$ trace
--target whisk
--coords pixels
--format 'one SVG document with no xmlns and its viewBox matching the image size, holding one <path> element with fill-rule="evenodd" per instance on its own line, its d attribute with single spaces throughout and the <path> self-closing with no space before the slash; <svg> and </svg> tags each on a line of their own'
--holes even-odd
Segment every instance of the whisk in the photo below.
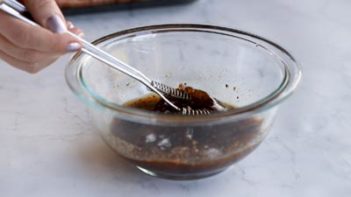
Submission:
<svg viewBox="0 0 351 197">
<path fill-rule="evenodd" d="M 175 109 L 181 113 L 185 115 L 205 115 L 210 114 L 210 110 L 195 109 L 190 108 L 192 107 L 186 107 L 180 108 L 170 101 L 167 97 L 172 97 L 186 100 L 191 99 L 191 96 L 185 92 L 175 88 L 170 87 L 162 83 L 154 81 L 149 78 L 144 74 L 140 71 L 136 69 L 106 52 L 100 49 L 89 42 L 83 39 L 77 35 L 67 30 L 66 33 L 80 41 L 82 45 L 81 51 L 87 54 L 104 63 L 108 66 L 121 72 L 135 79 L 140 82 L 146 86 L 152 91 L 158 95 L 168 104 Z M 0 9 L 9 14 L 17 18 L 22 21 L 34 26 L 39 26 L 37 23 L 26 17 L 22 14 L 27 11 L 26 10 L 25 6 L 15 0 L 0 0 Z M 213 108 L 219 111 L 223 111 L 226 109 L 221 105 L 213 97 Z"/>
</svg>

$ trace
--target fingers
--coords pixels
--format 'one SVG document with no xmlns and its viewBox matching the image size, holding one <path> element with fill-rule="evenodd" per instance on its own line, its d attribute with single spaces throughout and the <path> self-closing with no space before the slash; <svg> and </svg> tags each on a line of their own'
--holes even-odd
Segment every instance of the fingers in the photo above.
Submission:
<svg viewBox="0 0 351 197">
<path fill-rule="evenodd" d="M 84 35 L 84 33 L 80 29 L 75 27 L 71 21 L 67 21 L 66 24 L 67 22 L 67 26 L 68 30 L 81 37 L 85 36 Z"/>
<path fill-rule="evenodd" d="M 84 35 L 84 33 L 78 28 L 71 28 L 73 29 L 69 29 L 69 31 L 81 37 L 85 36 Z"/>
<path fill-rule="evenodd" d="M 76 28 L 75 27 L 71 21 L 66 21 L 67 28 L 70 29 Z"/>
<path fill-rule="evenodd" d="M 11 43 L 4 37 L 0 35 L 0 49 L 2 49 L 3 53 L 13 58 L 23 61 L 31 63 L 34 63 L 46 58 L 47 57 L 50 55 L 47 53 L 36 51 L 35 50 L 23 49 L 16 46 Z"/>
<path fill-rule="evenodd" d="M 0 49 L 0 58 L 9 64 L 12 65 L 17 68 L 25 71 L 30 72 L 26 70 L 25 69 L 28 64 L 27 62 L 18 60 L 8 55 L 2 51 Z"/>
<path fill-rule="evenodd" d="M 66 25 L 64 22 L 65 21 L 63 16 L 62 13 L 54 0 L 24 0 L 23 2 L 26 6 L 29 11 L 32 15 L 35 20 L 44 27 L 47 28 L 56 33 L 63 33 L 67 30 Z"/>
<path fill-rule="evenodd" d="M 55 33 L 62 33 L 66 32 L 67 28 L 72 32 L 77 34 L 78 35 L 83 33 L 80 29 L 74 27 L 74 25 L 69 21 L 65 23 L 64 20 L 65 22 L 64 16 L 63 16 L 61 11 L 54 0 L 25 0 L 24 2 L 30 12 L 35 20 L 44 27 L 50 30 Z"/>
<path fill-rule="evenodd" d="M 43 27 L 38 27 L 27 24 L 0 11 L 0 58 L 15 67 L 31 73 L 35 73 L 39 71 L 56 60 L 61 55 L 68 52 L 73 52 L 78 50 L 82 47 L 79 41 L 67 34 L 63 34 L 68 30 L 80 36 L 83 35 L 82 31 L 74 26 L 71 22 L 66 22 L 59 8 L 54 0 L 23 0 L 24 3 L 36 22 L 37 22 Z"/>
<path fill-rule="evenodd" d="M 55 34 L 43 28 L 32 26 L 28 24 L 22 22 L 1 12 L 0 13 L 0 18 L 3 20 L 0 20 L 0 33 L 9 41 L 17 46 L 21 46 L 21 48 L 30 49 L 34 49 L 40 51 L 47 52 L 51 52 L 57 54 L 62 54 L 80 49 L 80 44 L 73 38 L 67 34 Z"/>
<path fill-rule="evenodd" d="M 0 36 L 0 59 L 1 59 L 15 67 L 30 73 L 36 73 L 44 68 L 48 65 L 55 61 L 58 57 L 57 55 L 50 54 L 48 53 L 40 52 L 33 50 L 26 49 L 22 49 L 14 45 L 4 38 L 5 37 Z"/>
<path fill-rule="evenodd" d="M 64 17 L 55 0 L 24 0 L 23 3 L 24 3 L 35 20 L 44 27 L 50 30 L 55 33 L 65 33 L 67 30 L 67 26 L 69 30 L 70 31 L 78 35 L 82 35 L 82 31 L 79 29 L 74 27 L 74 25 L 70 22 L 65 22 L 65 21 Z M 76 50 L 80 48 L 77 40 L 76 42 L 72 44 L 67 46 L 66 50 L 69 52 L 73 50 Z M 51 43 L 55 46 L 59 46 L 56 42 Z"/>
<path fill-rule="evenodd" d="M 0 59 L 4 60 L 4 61 L 18 69 L 31 73 L 36 73 L 45 67 L 38 64 L 40 63 L 31 63 L 14 58 L 8 55 L 2 51 L 0 49 Z M 47 59 L 46 61 L 48 61 Z"/>
</svg>

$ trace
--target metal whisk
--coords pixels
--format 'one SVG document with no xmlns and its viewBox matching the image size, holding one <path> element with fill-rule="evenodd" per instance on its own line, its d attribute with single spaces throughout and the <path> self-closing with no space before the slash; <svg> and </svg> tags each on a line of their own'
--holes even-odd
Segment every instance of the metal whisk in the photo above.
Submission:
<svg viewBox="0 0 351 197">
<path fill-rule="evenodd" d="M 173 97 L 187 100 L 192 98 L 188 94 L 184 92 L 174 88 L 172 88 L 161 83 L 154 81 L 150 79 L 145 75 L 143 73 L 124 62 L 118 59 L 106 52 L 102 50 L 85 40 L 75 34 L 68 31 L 64 32 L 70 35 L 80 41 L 83 47 L 82 47 L 81 51 L 91 56 L 104 63 L 108 66 L 121 72 L 133 78 L 142 83 L 146 86 L 152 91 L 159 95 L 164 101 L 178 111 L 185 115 L 205 115 L 211 113 L 207 110 L 194 110 L 189 107 L 184 108 L 180 108 L 170 101 L 167 97 Z M 40 26 L 33 21 L 22 15 L 26 10 L 25 6 L 15 0 L 0 0 L 0 9 L 9 14 L 17 18 L 22 21 L 34 26 Z M 225 110 L 221 105 L 217 105 L 217 110 Z M 215 99 L 212 100 L 216 101 Z"/>
</svg>

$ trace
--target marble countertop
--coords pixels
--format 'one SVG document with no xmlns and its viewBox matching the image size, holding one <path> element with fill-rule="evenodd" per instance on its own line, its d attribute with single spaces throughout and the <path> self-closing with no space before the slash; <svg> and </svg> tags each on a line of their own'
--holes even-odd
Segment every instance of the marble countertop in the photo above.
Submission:
<svg viewBox="0 0 351 197">
<path fill-rule="evenodd" d="M 244 0 L 200 0 L 191 5 L 112 12 L 68 17 L 84 30 L 89 40 L 93 40 L 103 35 L 124 29 L 138 26 L 162 23 L 201 23 L 232 27 L 255 33 L 275 41 L 291 51 L 304 67 L 304 80 L 298 91 L 281 108 L 275 124 L 269 136 L 259 148 L 247 158 L 223 173 L 207 179 L 192 181 L 168 181 L 147 176 L 137 171 L 116 156 L 102 141 L 89 122 L 85 108 L 74 96 L 65 84 L 63 71 L 70 57 L 66 56 L 44 71 L 36 75 L 30 75 L 14 69 L 0 62 L 0 197 L 35 196 L 126 196 L 130 197 L 145 196 L 199 196 L 204 197 L 221 196 L 320 197 L 334 196 L 347 197 L 351 195 L 351 42 L 351 2 L 346 0 Z"/>
</svg>

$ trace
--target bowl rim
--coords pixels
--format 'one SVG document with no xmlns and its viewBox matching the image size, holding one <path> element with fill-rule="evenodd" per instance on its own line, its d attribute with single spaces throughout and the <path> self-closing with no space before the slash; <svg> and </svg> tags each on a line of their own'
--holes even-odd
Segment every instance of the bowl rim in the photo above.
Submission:
<svg viewBox="0 0 351 197">
<path fill-rule="evenodd" d="M 197 31 L 208 33 L 215 33 L 238 38 L 252 43 L 259 47 L 261 47 L 280 61 L 284 67 L 284 76 L 281 83 L 277 89 L 263 98 L 246 106 L 238 108 L 237 109 L 205 116 L 193 116 L 190 118 L 187 116 L 172 114 L 167 114 L 151 113 L 143 110 L 126 107 L 109 102 L 90 91 L 84 82 L 82 75 L 82 65 L 78 66 L 75 80 L 80 84 L 79 88 L 74 86 L 68 76 L 68 75 L 72 74 L 67 72 L 69 66 L 72 66 L 82 54 L 82 52 L 77 52 L 71 59 L 66 68 L 66 82 L 73 92 L 85 101 L 88 100 L 101 107 L 117 112 L 120 118 L 132 121 L 134 120 L 139 122 L 165 124 L 170 125 L 184 125 L 199 124 L 211 122 L 225 122 L 235 119 L 239 119 L 251 116 L 257 113 L 270 109 L 283 101 L 295 91 L 302 78 L 302 71 L 300 65 L 292 55 L 285 49 L 274 42 L 260 36 L 241 30 L 224 27 L 200 24 L 163 24 L 159 25 L 152 25 L 133 28 L 121 31 L 104 36 L 92 42 L 95 45 L 100 44 L 112 38 L 123 37 L 132 34 L 137 34 L 132 36 L 137 36 L 155 33 L 164 32 L 167 30 L 192 31 L 199 30 Z M 291 63 L 286 63 L 283 58 L 265 46 L 249 39 L 249 38 L 258 40 L 281 52 Z M 248 37 L 246 39 L 241 37 L 235 36 L 237 34 Z M 84 91 L 84 95 L 80 94 Z M 88 99 L 85 96 L 91 97 Z M 125 38 L 131 38 L 129 36 Z"/>
</svg>

